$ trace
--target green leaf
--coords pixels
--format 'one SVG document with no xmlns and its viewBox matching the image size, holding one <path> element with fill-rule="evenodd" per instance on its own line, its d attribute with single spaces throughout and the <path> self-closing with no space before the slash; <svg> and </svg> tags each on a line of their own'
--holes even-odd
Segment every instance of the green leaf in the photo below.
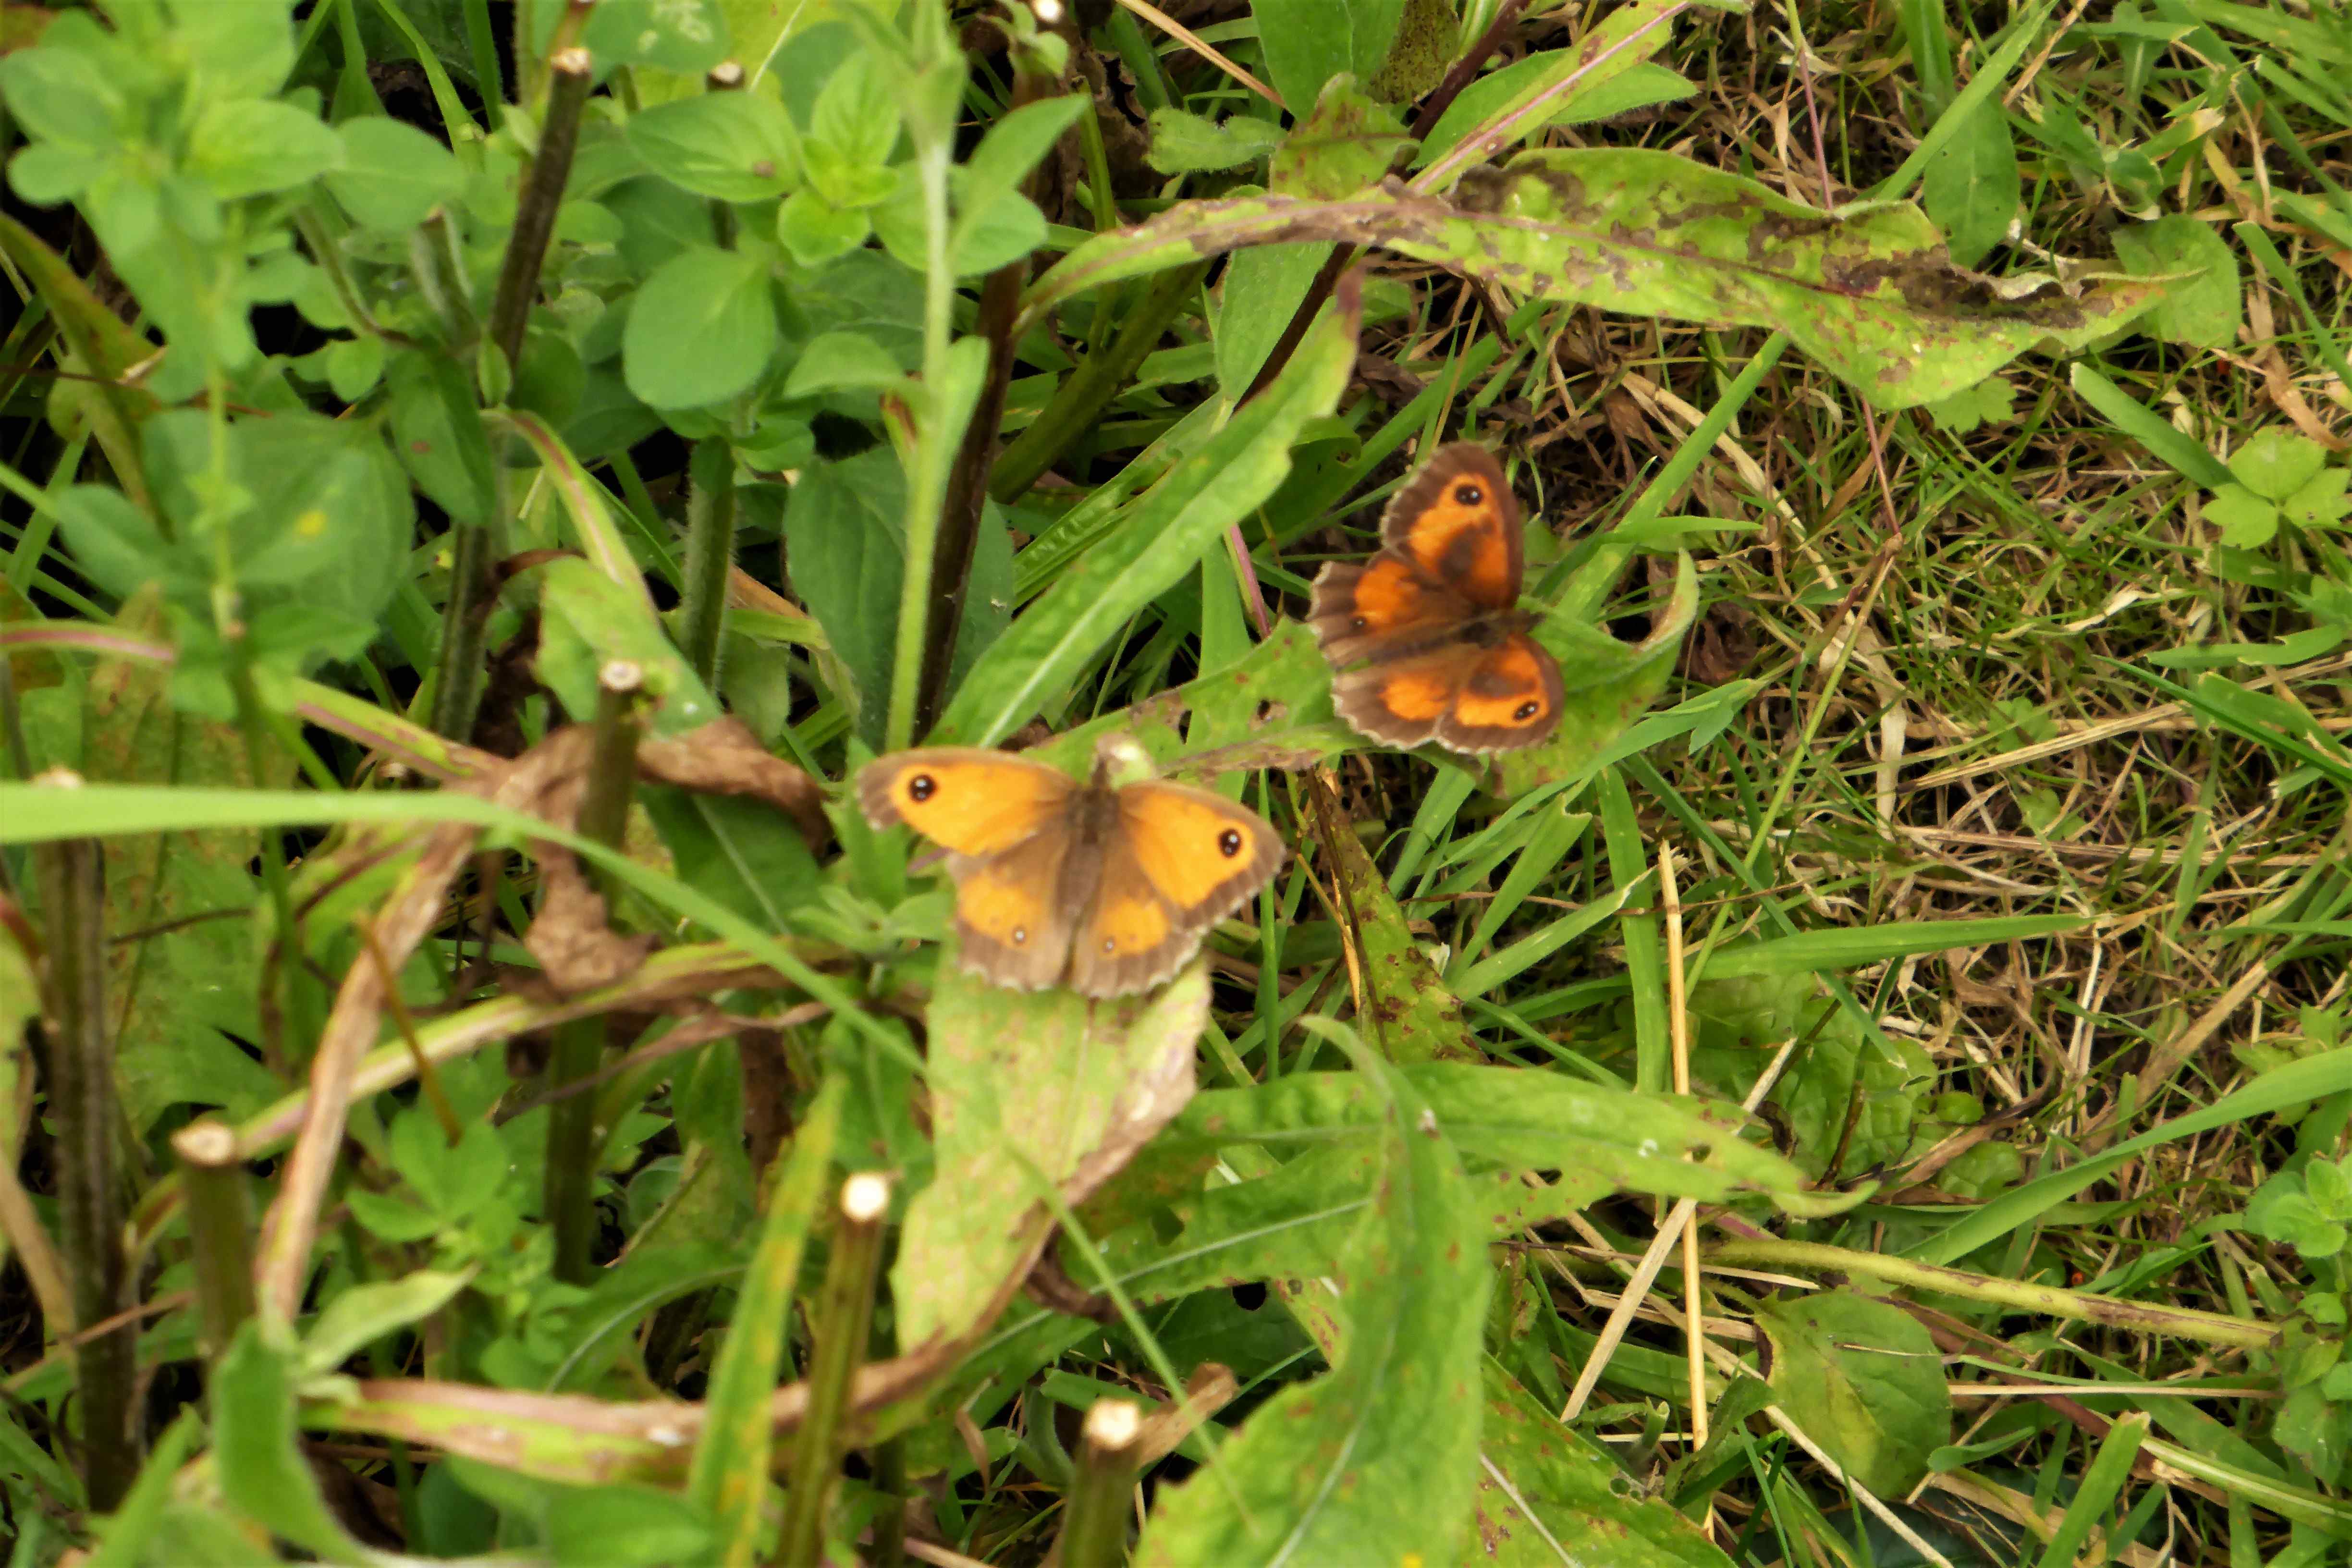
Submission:
<svg viewBox="0 0 2352 1568">
<path fill-rule="evenodd" d="M 928 1015 L 927 1081 L 931 1100 L 937 1173 L 932 1184 L 910 1201 L 891 1278 L 900 1335 L 909 1344 L 960 1336 L 984 1323 L 1024 1278 L 1056 1222 L 1040 1184 L 1076 1205 L 1116 1173 L 1192 1095 L 1195 1046 L 1209 1012 L 1206 963 L 1196 961 L 1157 993 L 1097 1002 L 1063 991 L 1019 993 L 962 972 L 944 954 Z"/>
<path fill-rule="evenodd" d="M 324 1500 L 297 1443 L 293 1352 L 268 1346 L 259 1320 L 247 1320 L 207 1381 L 213 1420 L 213 1465 L 224 1501 L 236 1512 L 330 1562 L 366 1562 L 372 1554 L 344 1531 Z"/>
<path fill-rule="evenodd" d="M 2149 223 L 2121 226 L 2112 236 L 2116 256 L 2132 273 L 2168 280 L 2162 299 L 2146 321 L 2149 331 L 2165 340 L 2212 350 L 2236 344 L 2242 315 L 2242 277 L 2236 250 L 2207 224 L 2183 214 L 2168 214 Z"/>
<path fill-rule="evenodd" d="M 487 524 L 496 502 L 496 477 L 490 447 L 484 433 L 471 380 L 464 368 L 444 354 L 428 350 L 404 350 L 392 363 L 388 374 L 394 450 L 417 487 L 457 521 Z"/>
<path fill-rule="evenodd" d="M 1369 81 L 1386 62 L 1404 9 L 1403 0 L 1253 0 L 1252 9 L 1272 85 L 1294 116 L 1305 116 L 1334 75 L 1346 72 Z"/>
<path fill-rule="evenodd" d="M 1077 673 L 1141 607 L 1194 572 L 1201 555 L 1234 521 L 1270 496 L 1291 469 L 1290 446 L 1308 420 L 1327 415 L 1336 403 L 1355 354 L 1356 321 L 1336 311 L 1325 318 L 1274 386 L 1235 413 L 1224 429 L 1131 505 L 1113 534 L 1095 546 L 1023 616 L 975 666 L 932 732 L 940 742 L 991 744 L 1009 734 L 1067 688 Z"/>
<path fill-rule="evenodd" d="M 655 408 L 684 408 L 718 404 L 750 388 L 765 367 L 780 339 L 766 262 L 756 254 L 699 247 L 686 249 L 661 266 L 639 290 L 624 334 L 624 368 L 630 391 Z"/>
<path fill-rule="evenodd" d="M 690 76 L 702 76 L 728 57 L 729 42 L 728 17 L 717 0 L 599 0 L 580 37 L 603 68 L 619 65 L 640 66 Z"/>
<path fill-rule="evenodd" d="M 710 92 L 649 108 L 630 118 L 628 142 L 653 172 L 688 191 L 728 202 L 752 203 L 783 195 L 795 182 L 798 166 L 793 127 L 782 104 L 766 95 L 747 91 Z"/>
<path fill-rule="evenodd" d="M 1249 164 L 1269 153 L 1281 139 L 1280 130 L 1271 122 L 1240 113 L 1218 121 L 1175 108 L 1160 108 L 1150 111 L 1148 163 L 1161 174 L 1173 174 L 1218 171 Z"/>
<path fill-rule="evenodd" d="M 1341 198 L 1379 182 L 1388 172 L 1398 153 L 1410 145 L 1395 112 L 1360 91 L 1354 78 L 1342 75 L 1326 84 L 1311 112 L 1276 149 L 1270 164 L 1269 189 L 1280 195 L 1331 199 Z"/>
<path fill-rule="evenodd" d="M 893 357 L 871 339 L 853 331 L 836 331 L 819 334 L 803 347 L 786 380 L 782 395 L 792 400 L 839 389 L 876 390 L 894 385 L 905 380 L 904 372 Z"/>
<path fill-rule="evenodd" d="M 264 97 L 278 90 L 295 59 L 290 0 L 248 0 L 234 5 L 211 4 L 208 0 L 177 0 L 171 5 L 173 47 L 184 54 L 192 77 L 207 100 L 215 102 Z"/>
<path fill-rule="evenodd" d="M 2284 501 L 2280 509 L 2286 521 L 2306 529 L 2332 528 L 2340 525 L 2352 509 L 2352 500 L 2347 500 L 2347 482 L 2352 482 L 2352 470 L 2334 467 L 2324 469 Z"/>
<path fill-rule="evenodd" d="M 1495 1568 L 1561 1568 L 1562 1563 L 1605 1563 L 1612 1568 L 1729 1568 L 1729 1559 L 1665 1499 L 1626 1486 L 1623 1468 L 1580 1431 L 1563 1426 L 1489 1355 L 1483 1362 L 1485 1408 L 1476 1489 L 1475 1538 L 1483 1552 L 1477 1560 Z"/>
<path fill-rule="evenodd" d="M 1004 195 L 1015 192 L 1021 181 L 1039 163 L 1087 106 L 1087 100 L 1074 93 L 1033 101 L 1001 117 L 962 164 L 959 199 L 960 227 Z"/>
<path fill-rule="evenodd" d="M 1760 1304 L 1756 1314 L 1773 1348 L 1769 1383 L 1791 1420 L 1863 1485 L 1883 1497 L 1900 1496 L 1926 1474 L 1928 1454 L 1949 1440 L 1952 1407 L 1937 1347 L 1924 1324 L 1897 1306 L 1843 1289 Z"/>
<path fill-rule="evenodd" d="M 341 166 L 345 146 L 336 132 L 313 114 L 286 104 L 270 101 L 243 100 L 215 103 L 205 110 L 191 132 L 186 167 L 224 201 L 293 188 Z"/>
<path fill-rule="evenodd" d="M 1366 1071 L 1376 1071 L 1388 1098 L 1371 1204 L 1329 1277 L 1344 1283 L 1336 1301 L 1320 1279 L 1300 1286 L 1345 1324 L 1332 1372 L 1275 1395 L 1221 1448 L 1215 1468 L 1161 1491 L 1135 1556 L 1139 1568 L 1293 1563 L 1452 1562 L 1463 1559 L 1478 1464 L 1481 1339 L 1492 1275 L 1485 1258 L 1484 1226 L 1445 1127 L 1400 1075 L 1373 1064 L 1366 1053 Z"/>
<path fill-rule="evenodd" d="M 1529 296 L 1679 320 L 1770 325 L 1883 407 L 1905 407 L 1946 397 L 2031 348 L 2070 350 L 2114 333 L 2161 298 L 2161 285 L 2121 279 L 2071 293 L 2051 281 L 2004 292 L 1949 266 L 1934 226 L 1909 205 L 1868 205 L 1830 215 L 1789 200 L 1759 183 L 1664 153 L 1625 148 L 1525 152 L 1506 168 L 1472 170 L 1454 200 L 1386 188 L 1324 203 L 1272 195 L 1197 203 L 1078 246 L 1034 285 L 1024 305 L 1024 322 L 1074 292 L 1245 246 L 1311 238 L 1369 245 L 1450 268 Z"/>
<path fill-rule="evenodd" d="M 115 121 L 128 108 L 121 87 L 110 77 L 107 58 L 115 45 L 87 12 L 62 12 L 39 46 L 0 56 L 0 95 L 29 137 L 89 152 L 110 151 L 116 140 Z"/>
<path fill-rule="evenodd" d="M 1634 0 L 1613 10 L 1581 37 L 1576 48 L 1538 52 L 1489 72 L 1468 85 L 1432 128 L 1416 159 L 1417 166 L 1453 148 L 1475 129 L 1505 121 L 1542 99 L 1552 101 L 1547 111 L 1522 118 L 1495 150 L 1498 153 L 1525 141 L 1549 125 L 1599 118 L 1664 100 L 1651 95 L 1682 96 L 1688 89 L 1679 77 L 1647 63 L 1647 58 L 1672 39 L 1666 22 L 1682 7 L 1675 0 Z"/>
<path fill-rule="evenodd" d="M 314 1377 L 330 1372 L 378 1339 L 431 1315 L 455 1298 L 472 1278 L 468 1274 L 419 1270 L 395 1280 L 350 1285 L 341 1289 L 310 1324 L 302 1338 L 300 1374 Z"/>
<path fill-rule="evenodd" d="M 812 186 L 793 192 L 779 207 L 776 235 L 794 261 L 805 268 L 819 268 L 862 247 L 872 232 L 871 219 L 865 209 L 835 207 Z"/>
<path fill-rule="evenodd" d="M 2230 458 L 2230 470 L 2247 491 L 2268 501 L 2282 501 L 2314 479 L 2326 461 L 2326 448 L 2307 437 L 2273 425 L 2257 432 Z"/>
<path fill-rule="evenodd" d="M 2166 419 L 2149 409 L 2086 363 L 2070 366 L 2069 377 L 2073 389 L 2109 422 L 2183 476 L 2211 489 L 2232 482 L 2230 469 L 2202 446 L 2173 428 Z"/>
<path fill-rule="evenodd" d="M 2017 212 L 2022 190 L 2018 157 L 2006 116 L 1998 104 L 1986 102 L 1966 111 L 1952 135 L 1929 160 L 1923 176 L 1922 203 L 1928 216 L 1947 232 L 1952 260 L 1960 267 L 1974 267 L 2004 238 Z"/>
<path fill-rule="evenodd" d="M 886 66 L 873 51 L 866 49 L 849 55 L 835 67 L 815 99 L 809 129 L 810 147 L 823 150 L 829 176 L 819 176 L 814 159 L 810 170 L 812 178 L 845 177 L 858 171 L 881 169 L 887 162 L 899 138 L 902 110 Z M 848 197 L 834 196 L 843 205 L 862 205 Z"/>
<path fill-rule="evenodd" d="M 2234 548 L 2253 549 L 2266 544 L 2274 537 L 2280 519 L 2278 508 L 2237 484 L 2221 486 L 2204 504 L 2202 510 L 2206 521 L 2218 529 L 2221 543 Z"/>
<path fill-rule="evenodd" d="M 455 201 L 463 189 L 465 174 L 457 161 L 439 141 L 411 125 L 382 116 L 368 116 L 346 121 L 338 129 L 344 151 L 341 166 L 327 176 L 327 188 L 360 226 L 379 231 L 403 231 L 421 222 L 436 208 Z"/>
</svg>

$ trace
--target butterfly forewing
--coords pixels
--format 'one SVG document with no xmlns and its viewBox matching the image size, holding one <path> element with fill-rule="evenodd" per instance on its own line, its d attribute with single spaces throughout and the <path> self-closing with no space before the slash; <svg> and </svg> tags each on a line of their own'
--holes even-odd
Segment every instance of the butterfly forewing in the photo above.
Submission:
<svg viewBox="0 0 2352 1568">
<path fill-rule="evenodd" d="M 1478 608 L 1505 611 L 1515 606 L 1521 586 L 1524 545 L 1518 504 L 1493 455 L 1475 443 L 1458 442 L 1443 447 L 1416 478 L 1391 500 L 1382 518 L 1383 548 L 1405 558 L 1431 583 L 1444 585 Z"/>
<path fill-rule="evenodd" d="M 906 823 L 934 842 L 966 856 L 982 856 L 1009 848 L 1058 821 L 1076 784 L 1058 770 L 1001 752 L 974 748 L 939 747 L 893 753 L 870 763 L 859 773 L 856 788 L 865 816 L 878 828 Z"/>
<path fill-rule="evenodd" d="M 1265 885 L 1282 863 L 1280 837 L 1256 814 L 1211 793 L 1149 780 L 1121 789 L 1117 827 L 1105 846 L 1097 892 L 1073 940 L 1070 965 L 1071 986 L 1085 995 L 1109 995 L 1146 988 L 1168 978 L 1197 950 L 1202 932 Z"/>
</svg>

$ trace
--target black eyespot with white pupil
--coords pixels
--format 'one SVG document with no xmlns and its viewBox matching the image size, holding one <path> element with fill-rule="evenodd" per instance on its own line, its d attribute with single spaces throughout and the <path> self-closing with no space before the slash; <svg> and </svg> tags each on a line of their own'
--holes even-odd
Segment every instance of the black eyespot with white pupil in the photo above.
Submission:
<svg viewBox="0 0 2352 1568">
<path fill-rule="evenodd" d="M 1238 856 L 1243 847 L 1243 836 L 1235 829 L 1228 828 L 1221 834 L 1217 842 L 1220 852 L 1228 858 Z"/>
<path fill-rule="evenodd" d="M 932 776 L 926 773 L 919 773 L 909 780 L 907 787 L 908 796 L 917 803 L 927 802 L 937 791 L 937 782 Z"/>
<path fill-rule="evenodd" d="M 1475 506 L 1480 504 L 1484 499 L 1482 487 L 1474 482 L 1465 482 L 1456 486 L 1453 497 L 1459 505 Z"/>
<path fill-rule="evenodd" d="M 1514 718 L 1522 721 L 1534 718 L 1540 710 L 1540 705 L 1533 700 L 1521 704 L 1515 711 Z"/>
</svg>

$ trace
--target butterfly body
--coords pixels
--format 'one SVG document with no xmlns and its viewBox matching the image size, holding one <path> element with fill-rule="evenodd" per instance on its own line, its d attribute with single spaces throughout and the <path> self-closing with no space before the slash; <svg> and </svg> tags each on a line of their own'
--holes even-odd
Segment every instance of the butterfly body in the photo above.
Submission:
<svg viewBox="0 0 2352 1568">
<path fill-rule="evenodd" d="M 1268 881 L 1282 860 L 1282 841 L 1261 817 L 1212 793 L 1155 780 L 1114 784 L 1106 755 L 1085 782 L 1017 755 L 943 746 L 893 753 L 862 769 L 856 784 L 862 810 L 877 827 L 906 823 L 948 850 L 947 867 L 955 884 L 961 965 L 998 984 L 1026 991 L 1062 986 L 1096 998 L 1147 990 L 1171 976 L 1197 950 L 1203 931 Z"/>
<path fill-rule="evenodd" d="M 1309 621 L 1335 670 L 1334 708 L 1355 730 L 1386 743 L 1411 748 L 1432 741 L 1459 752 L 1484 753 L 1534 745 L 1557 728 L 1564 694 L 1558 662 L 1530 636 L 1538 617 L 1517 609 L 1524 552 L 1518 508 L 1492 455 L 1472 443 L 1455 443 L 1442 448 L 1383 513 L 1382 548 L 1363 564 L 1328 563 L 1314 583 Z"/>
</svg>

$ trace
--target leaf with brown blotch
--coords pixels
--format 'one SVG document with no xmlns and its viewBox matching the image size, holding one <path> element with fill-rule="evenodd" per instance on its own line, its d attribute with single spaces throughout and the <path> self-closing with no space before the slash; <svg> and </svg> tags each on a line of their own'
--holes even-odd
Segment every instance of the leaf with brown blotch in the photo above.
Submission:
<svg viewBox="0 0 2352 1568">
<path fill-rule="evenodd" d="M 1206 964 L 1197 960 L 1156 994 L 1095 1002 L 1061 991 L 1026 994 L 994 986 L 943 963 L 929 1012 L 929 1074 L 937 1175 L 910 1203 L 892 1281 L 901 1339 L 909 1343 L 965 1335 L 1009 1300 L 1005 1281 L 1022 1281 L 1052 1232 L 1055 1217 L 1036 1189 L 1039 1180 L 1054 1183 L 1067 1204 L 1079 1203 L 1118 1172 L 1192 1099 L 1196 1044 L 1208 1013 Z"/>
</svg>

